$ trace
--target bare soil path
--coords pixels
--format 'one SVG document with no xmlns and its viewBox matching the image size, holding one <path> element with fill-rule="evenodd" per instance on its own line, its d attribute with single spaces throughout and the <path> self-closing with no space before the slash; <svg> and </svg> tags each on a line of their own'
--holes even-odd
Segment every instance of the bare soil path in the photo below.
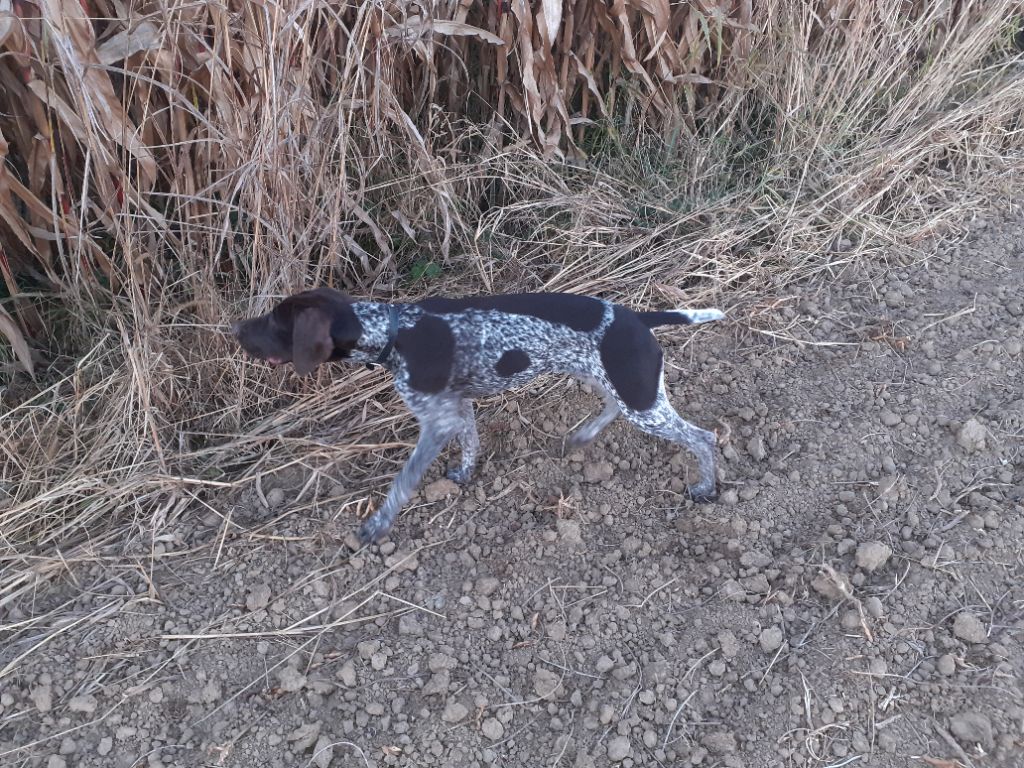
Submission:
<svg viewBox="0 0 1024 768">
<path fill-rule="evenodd" d="M 311 493 L 301 471 L 267 481 L 262 492 L 227 498 L 167 525 L 142 520 L 118 549 L 40 586 L 32 602 L 11 606 L 2 624 L 52 611 L 50 639 L 0 680 L 0 764 L 16 766 L 611 766 L 1024 766 L 1024 370 L 1024 220 L 978 225 L 970 241 L 937 253 L 924 265 L 842 277 L 824 291 L 782 305 L 810 341 L 802 345 L 724 325 L 665 335 L 671 395 L 682 414 L 722 435 L 723 496 L 716 505 L 694 506 L 682 499 L 688 460 L 618 421 L 584 454 L 560 456 L 560 437 L 601 405 L 572 383 L 548 380 L 533 388 L 559 397 L 535 398 L 528 392 L 480 409 L 485 459 L 475 482 L 459 495 L 440 480 L 441 465 L 383 547 L 352 551 L 353 510 Z M 26 640 L 0 647 L 0 670 L 32 647 Z M 381 477 L 366 492 L 385 490 Z"/>
</svg>

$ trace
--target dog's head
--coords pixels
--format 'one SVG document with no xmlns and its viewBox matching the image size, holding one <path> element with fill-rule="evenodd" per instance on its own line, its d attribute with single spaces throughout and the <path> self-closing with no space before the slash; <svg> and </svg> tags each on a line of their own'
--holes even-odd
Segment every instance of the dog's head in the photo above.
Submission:
<svg viewBox="0 0 1024 768">
<path fill-rule="evenodd" d="M 362 333 L 362 327 L 351 306 L 351 301 L 344 293 L 328 288 L 318 288 L 289 296 L 265 315 L 237 322 L 231 327 L 234 335 L 245 352 L 254 357 L 266 361 L 275 366 L 291 362 L 297 374 L 305 376 L 325 361 L 347 357 L 356 345 Z"/>
</svg>

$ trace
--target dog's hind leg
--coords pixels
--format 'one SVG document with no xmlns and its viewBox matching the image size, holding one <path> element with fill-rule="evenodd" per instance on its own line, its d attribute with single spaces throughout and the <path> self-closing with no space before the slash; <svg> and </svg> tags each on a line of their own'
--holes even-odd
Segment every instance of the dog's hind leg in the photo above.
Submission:
<svg viewBox="0 0 1024 768">
<path fill-rule="evenodd" d="M 717 498 L 717 485 L 714 452 L 717 438 L 714 433 L 700 428 L 682 419 L 669 402 L 663 383 L 660 383 L 655 403 L 651 407 L 643 411 L 634 411 L 623 408 L 623 415 L 633 424 L 649 434 L 671 441 L 688 449 L 697 458 L 700 476 L 698 482 L 688 486 L 688 491 L 692 499 L 699 503 L 711 502 Z"/>
</svg>

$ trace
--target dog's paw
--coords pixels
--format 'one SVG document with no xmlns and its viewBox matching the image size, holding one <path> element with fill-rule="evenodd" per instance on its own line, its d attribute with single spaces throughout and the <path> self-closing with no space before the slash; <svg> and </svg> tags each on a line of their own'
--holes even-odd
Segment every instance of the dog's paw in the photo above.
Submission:
<svg viewBox="0 0 1024 768">
<path fill-rule="evenodd" d="M 585 450 L 595 442 L 597 435 L 589 434 L 581 430 L 570 435 L 564 439 L 563 444 L 562 457 L 565 458 L 575 452 Z"/>
<path fill-rule="evenodd" d="M 565 439 L 565 452 L 566 454 L 583 449 L 590 445 L 594 440 L 594 436 L 583 434 L 576 432 Z"/>
<path fill-rule="evenodd" d="M 467 484 L 470 480 L 474 470 L 461 467 L 455 467 L 448 470 L 446 474 L 447 479 L 448 479 L 460 486 Z"/>
<path fill-rule="evenodd" d="M 709 486 L 689 486 L 688 493 L 693 502 L 697 504 L 708 504 L 713 503 L 717 500 L 719 496 L 717 488 L 713 485 Z"/>
<path fill-rule="evenodd" d="M 376 515 L 366 520 L 358 530 L 357 536 L 360 542 L 363 546 L 378 542 L 386 536 L 392 527 L 392 523 Z"/>
</svg>

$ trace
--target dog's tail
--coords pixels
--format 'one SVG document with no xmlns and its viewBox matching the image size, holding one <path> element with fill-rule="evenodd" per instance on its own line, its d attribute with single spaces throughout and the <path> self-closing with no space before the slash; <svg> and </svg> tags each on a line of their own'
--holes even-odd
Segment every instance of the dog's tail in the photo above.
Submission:
<svg viewBox="0 0 1024 768">
<path fill-rule="evenodd" d="M 709 309 L 685 309 L 662 311 L 640 312 L 636 314 L 648 328 L 677 324 L 687 325 L 704 323 L 723 319 L 726 315 L 720 310 L 711 308 Z"/>
</svg>

